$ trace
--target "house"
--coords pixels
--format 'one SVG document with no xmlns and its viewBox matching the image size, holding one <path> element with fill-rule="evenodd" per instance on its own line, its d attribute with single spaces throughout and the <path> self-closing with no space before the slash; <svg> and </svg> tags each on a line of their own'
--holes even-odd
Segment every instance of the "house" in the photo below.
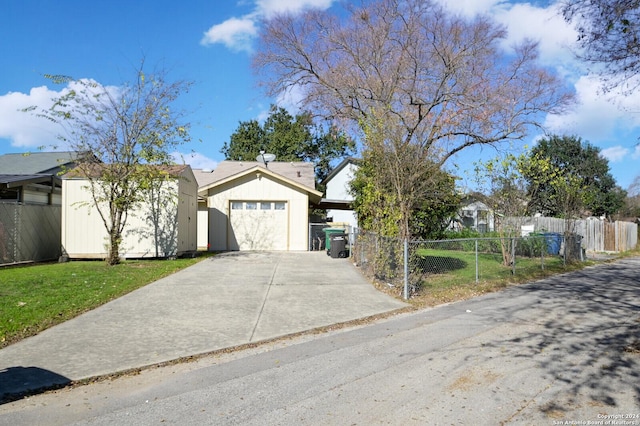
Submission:
<svg viewBox="0 0 640 426">
<path fill-rule="evenodd" d="M 322 183 L 325 187 L 325 197 L 322 201 L 322 205 L 327 207 L 327 217 L 331 222 L 336 223 L 346 224 L 352 228 L 357 228 L 358 224 L 357 217 L 351 206 L 353 201 L 353 197 L 350 192 L 350 184 L 354 177 L 358 167 L 357 163 L 357 159 L 349 157 L 344 160 L 332 170 L 330 174 L 324 179 Z"/>
<path fill-rule="evenodd" d="M 484 202 L 467 197 L 463 201 L 460 209 L 459 209 L 457 221 L 462 227 L 472 229 L 481 233 L 488 232 L 493 232 L 495 229 L 495 217 L 494 213 Z"/>
<path fill-rule="evenodd" d="M 125 258 L 162 257 L 178 256 L 197 250 L 196 220 L 197 216 L 197 183 L 190 166 L 168 166 L 163 169 L 168 173 L 168 178 L 158 179 L 157 184 L 143 194 L 145 202 L 129 212 L 120 247 L 120 256 Z M 62 177 L 62 245 L 65 257 L 73 259 L 106 258 L 108 251 L 108 235 L 89 188 L 90 180 L 78 170 L 73 170 Z"/>
<path fill-rule="evenodd" d="M 61 181 L 58 174 L 62 171 L 75 166 L 78 154 L 74 152 L 38 152 L 34 153 L 16 153 L 0 155 L 0 202 L 13 202 L 33 204 L 61 205 Z"/>
<path fill-rule="evenodd" d="M 61 180 L 58 174 L 64 170 L 75 166 L 78 154 L 74 152 L 37 152 L 33 153 L 17 153 L 0 155 L 0 264 L 48 260 L 57 259 L 60 255 L 61 197 Z"/>
<path fill-rule="evenodd" d="M 314 164 L 302 162 L 271 162 L 267 163 L 243 161 L 222 161 L 211 174 L 209 183 L 199 188 L 198 196 L 205 198 L 209 216 L 208 225 L 208 238 L 209 250 L 215 251 L 238 250 L 308 250 L 309 232 L 309 213 L 311 205 L 318 205 L 323 194 L 315 189 Z"/>
</svg>

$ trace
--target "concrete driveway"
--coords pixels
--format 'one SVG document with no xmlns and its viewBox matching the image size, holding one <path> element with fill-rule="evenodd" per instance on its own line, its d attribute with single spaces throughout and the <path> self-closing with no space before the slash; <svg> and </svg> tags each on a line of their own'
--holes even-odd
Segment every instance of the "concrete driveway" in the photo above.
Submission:
<svg viewBox="0 0 640 426">
<path fill-rule="evenodd" d="M 0 395 L 32 390 L 45 386 L 114 373 L 264 340 L 382 313 L 402 308 L 405 304 L 377 291 L 347 259 L 332 259 L 323 252 L 232 252 L 218 255 L 158 281 L 67 322 L 0 350 Z"/>
<path fill-rule="evenodd" d="M 146 370 L 137 375 L 43 395 L 0 406 L 0 424 L 95 425 L 146 424 L 227 425 L 536 425 L 640 425 L 640 258 L 631 258 L 556 276 L 463 301 L 386 318 L 361 327 L 342 328 L 317 336 L 303 336 L 245 350 L 201 358 L 196 362 Z"/>
</svg>

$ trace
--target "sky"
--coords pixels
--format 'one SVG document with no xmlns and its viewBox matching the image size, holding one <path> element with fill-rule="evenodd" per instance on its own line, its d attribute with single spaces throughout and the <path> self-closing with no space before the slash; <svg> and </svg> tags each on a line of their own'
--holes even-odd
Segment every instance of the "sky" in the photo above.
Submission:
<svg viewBox="0 0 640 426">
<path fill-rule="evenodd" d="M 224 157 L 220 150 L 241 121 L 264 119 L 272 102 L 287 108 L 293 112 L 291 100 L 284 97 L 268 98 L 259 86 L 250 65 L 262 21 L 280 13 L 298 14 L 307 9 L 325 9 L 337 6 L 337 0 L 161 0 L 114 0 L 99 2 L 72 0 L 23 0 L 1 2 L 0 14 L 0 154 L 49 151 L 57 144 L 56 135 L 61 132 L 51 123 L 20 111 L 29 106 L 47 107 L 65 88 L 45 78 L 45 74 L 57 74 L 94 80 L 105 86 L 117 85 L 129 80 L 144 57 L 145 65 L 157 66 L 169 71 L 169 79 L 194 82 L 190 92 L 180 97 L 176 106 L 187 112 L 187 121 L 191 123 L 192 142 L 182 146 L 175 156 L 195 168 L 214 168 Z M 436 0 L 454 12 L 469 16 L 479 13 L 491 15 L 508 30 L 505 48 L 526 37 L 540 41 L 540 63 L 555 70 L 576 93 L 577 105 L 563 115 L 546 115 L 542 123 L 549 133 L 576 135 L 601 149 L 601 155 L 608 159 L 612 175 L 625 190 L 640 173 L 640 96 L 626 97 L 600 94 L 598 81 L 571 53 L 577 34 L 560 16 L 555 1 L 479 0 Z M 497 153 L 491 149 L 464 151 L 455 161 L 458 176 L 469 176 L 474 160 L 494 158 Z M 514 146 L 533 145 L 541 134 L 532 134 Z"/>
</svg>

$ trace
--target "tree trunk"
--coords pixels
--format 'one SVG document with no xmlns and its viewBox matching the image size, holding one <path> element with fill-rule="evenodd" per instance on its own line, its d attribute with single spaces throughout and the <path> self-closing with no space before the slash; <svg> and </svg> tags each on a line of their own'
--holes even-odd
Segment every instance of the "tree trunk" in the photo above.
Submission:
<svg viewBox="0 0 640 426">
<path fill-rule="evenodd" d="M 119 247 L 121 240 L 121 236 L 119 232 L 113 230 L 110 234 L 110 244 L 108 256 L 107 261 L 108 265 L 116 265 L 120 263 Z"/>
</svg>

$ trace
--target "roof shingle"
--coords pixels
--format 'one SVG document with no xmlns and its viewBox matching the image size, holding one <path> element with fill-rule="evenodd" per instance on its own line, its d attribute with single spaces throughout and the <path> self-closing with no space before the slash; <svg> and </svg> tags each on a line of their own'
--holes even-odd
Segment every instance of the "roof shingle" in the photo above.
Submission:
<svg viewBox="0 0 640 426">
<path fill-rule="evenodd" d="M 315 172 L 313 163 L 303 162 L 274 162 L 269 162 L 266 167 L 273 173 L 280 175 L 286 178 L 310 189 L 315 190 Z M 198 182 L 198 186 L 201 187 L 214 183 L 255 167 L 265 167 L 265 163 L 246 161 L 222 161 L 213 172 L 209 173 L 203 172 L 199 170 L 195 175 Z"/>
</svg>

